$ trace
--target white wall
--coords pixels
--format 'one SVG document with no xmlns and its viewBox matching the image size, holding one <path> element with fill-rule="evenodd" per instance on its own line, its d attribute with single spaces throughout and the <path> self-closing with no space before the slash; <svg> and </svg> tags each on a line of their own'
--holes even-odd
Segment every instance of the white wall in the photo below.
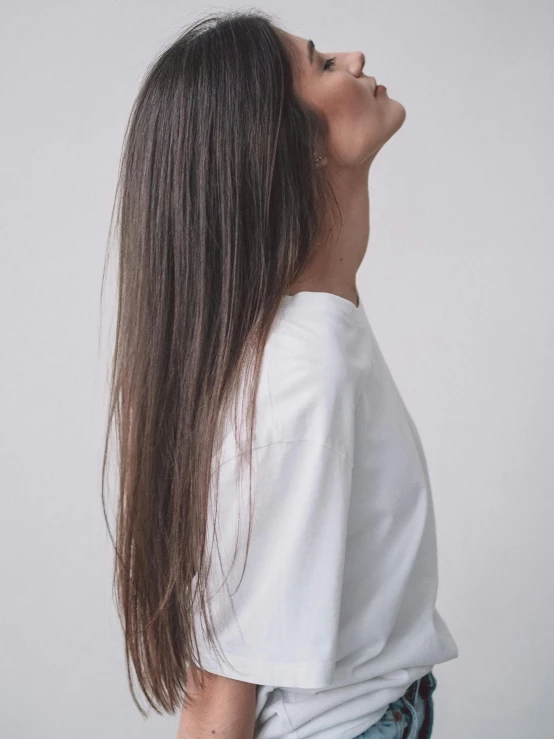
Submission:
<svg viewBox="0 0 554 739">
<path fill-rule="evenodd" d="M 440 564 L 439 608 L 459 644 L 460 658 L 437 667 L 435 739 L 508 739 L 551 735 L 550 697 L 554 688 L 553 586 L 551 533 L 554 503 L 554 305 L 553 141 L 554 119 L 554 8 L 550 2 L 501 0 L 266 4 L 293 33 L 312 38 L 321 50 L 364 50 L 367 68 L 408 111 L 404 126 L 380 153 L 371 170 L 371 238 L 358 285 L 383 351 L 424 440 L 434 489 Z M 98 347 L 100 282 L 123 129 L 141 77 L 157 50 L 207 7 L 164 0 L 153 2 L 3 2 L 1 24 L 1 295 L 2 304 L 1 453 L 0 594 L 0 736 L 4 739 L 174 739 L 178 717 L 141 719 L 127 689 L 120 630 L 111 595 L 112 554 L 100 507 L 99 476 L 105 417 L 106 343 Z M 109 295 L 104 310 L 106 327 L 115 304 Z"/>
</svg>

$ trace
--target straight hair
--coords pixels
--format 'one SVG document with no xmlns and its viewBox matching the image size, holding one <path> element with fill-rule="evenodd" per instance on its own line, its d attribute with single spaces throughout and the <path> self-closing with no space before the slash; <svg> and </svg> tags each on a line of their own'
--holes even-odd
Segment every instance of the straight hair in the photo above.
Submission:
<svg viewBox="0 0 554 739">
<path fill-rule="evenodd" d="M 217 499 L 217 481 L 224 430 L 231 417 L 240 459 L 251 465 L 257 390 L 264 347 L 282 298 L 326 243 L 331 206 L 338 205 L 324 168 L 317 167 L 314 156 L 324 149 L 328 132 L 322 116 L 303 102 L 295 90 L 296 52 L 271 16 L 258 10 L 213 13 L 191 24 L 149 66 L 134 102 L 124 136 L 102 284 L 103 293 L 110 240 L 118 246 L 117 317 L 109 370 L 109 402 L 102 471 L 102 506 L 115 553 L 113 587 L 124 638 L 128 682 L 134 702 L 144 717 L 133 686 L 132 670 L 147 700 L 157 713 L 173 713 L 188 701 L 186 678 L 189 666 L 203 670 L 194 627 L 194 611 L 198 608 L 210 647 L 219 651 L 207 590 L 210 559 L 206 550 L 211 494 Z M 105 511 L 108 461 L 114 433 L 118 464 L 115 539 Z M 243 424 L 247 432 L 244 442 L 239 437 Z"/>
</svg>

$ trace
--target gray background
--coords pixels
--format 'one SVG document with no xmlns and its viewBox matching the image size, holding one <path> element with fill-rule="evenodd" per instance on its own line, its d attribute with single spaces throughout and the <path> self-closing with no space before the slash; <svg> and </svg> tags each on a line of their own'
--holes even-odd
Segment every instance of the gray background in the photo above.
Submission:
<svg viewBox="0 0 554 739">
<path fill-rule="evenodd" d="M 379 154 L 370 172 L 371 236 L 358 284 L 380 345 L 423 438 L 433 485 L 438 534 L 440 578 L 438 607 L 459 644 L 460 658 L 437 667 L 435 739 L 510 739 L 551 735 L 554 665 L 552 547 L 554 455 L 553 229 L 554 12 L 552 3 L 499 0 L 292 3 L 259 6 L 275 13 L 292 33 L 313 39 L 320 51 L 363 50 L 368 73 L 408 110 L 404 126 Z M 4 739 L 132 739 L 176 737 L 177 716 L 140 718 L 127 689 L 120 628 L 111 595 L 112 554 L 101 511 L 99 477 L 105 418 L 107 352 L 114 313 L 113 278 L 101 313 L 100 283 L 122 137 L 130 108 L 146 66 L 166 42 L 208 7 L 175 1 L 3 2 L 0 27 L 1 127 L 1 427 L 0 736 Z"/>
</svg>

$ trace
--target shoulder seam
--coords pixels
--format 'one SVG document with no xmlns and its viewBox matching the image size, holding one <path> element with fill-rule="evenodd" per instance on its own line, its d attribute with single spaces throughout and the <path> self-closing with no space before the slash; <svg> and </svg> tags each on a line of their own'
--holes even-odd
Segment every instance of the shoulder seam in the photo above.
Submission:
<svg viewBox="0 0 554 739">
<path fill-rule="evenodd" d="M 278 444 L 288 444 L 302 442 L 307 442 L 317 444 L 328 449 L 344 460 L 353 468 L 353 461 L 333 446 L 320 441 L 316 439 L 301 438 L 299 439 L 292 439 L 276 440 L 268 443 L 251 447 L 253 452 L 257 450 Z M 246 452 L 236 455 L 224 461 L 220 466 L 221 467 L 229 462 L 230 462 L 247 453 Z"/>
</svg>

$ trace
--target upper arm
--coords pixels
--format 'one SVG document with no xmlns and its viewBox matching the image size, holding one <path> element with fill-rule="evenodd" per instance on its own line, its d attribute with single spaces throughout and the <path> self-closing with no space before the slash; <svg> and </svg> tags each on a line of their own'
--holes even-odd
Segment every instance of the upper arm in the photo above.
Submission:
<svg viewBox="0 0 554 739">
<path fill-rule="evenodd" d="M 246 739 L 253 737 L 254 731 L 256 700 L 256 684 L 245 682 L 203 671 L 191 666 L 187 672 L 186 689 L 187 698 L 181 714 L 177 739 L 200 739 L 218 737 L 222 739 Z M 203 676 L 203 689 L 200 683 Z"/>
</svg>

